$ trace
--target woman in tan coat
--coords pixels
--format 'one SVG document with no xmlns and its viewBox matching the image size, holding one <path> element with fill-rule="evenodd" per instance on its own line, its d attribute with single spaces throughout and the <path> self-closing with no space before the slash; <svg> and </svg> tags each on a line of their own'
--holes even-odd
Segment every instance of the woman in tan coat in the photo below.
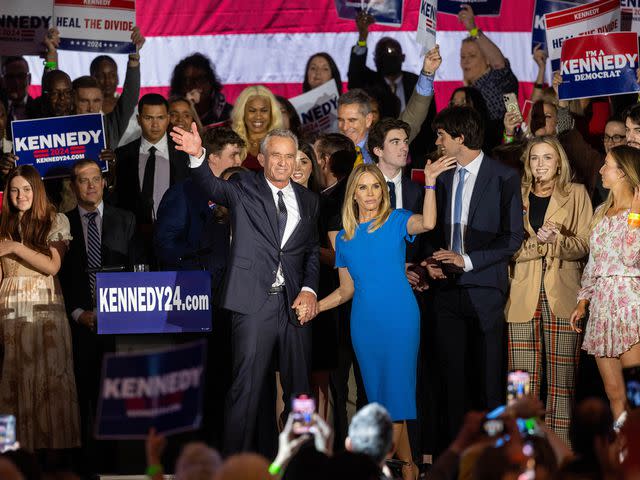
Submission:
<svg viewBox="0 0 640 480">
<path fill-rule="evenodd" d="M 571 173 L 566 153 L 555 137 L 541 136 L 530 141 L 523 155 L 524 168 L 522 190 L 525 239 L 521 248 L 514 256 L 510 293 L 506 308 L 509 336 L 509 369 L 527 370 L 531 376 L 531 393 L 540 397 L 543 375 L 546 379 L 546 424 L 567 441 L 575 383 L 575 373 L 579 359 L 581 338 L 570 326 L 569 318 L 574 308 L 583 268 L 589 251 L 588 240 L 592 209 L 590 198 L 584 186 L 571 182 Z"/>
</svg>

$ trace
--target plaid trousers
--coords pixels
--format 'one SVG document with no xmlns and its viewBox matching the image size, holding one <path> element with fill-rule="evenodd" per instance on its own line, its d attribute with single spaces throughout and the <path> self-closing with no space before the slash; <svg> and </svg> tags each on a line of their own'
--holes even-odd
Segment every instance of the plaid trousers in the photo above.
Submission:
<svg viewBox="0 0 640 480">
<path fill-rule="evenodd" d="M 568 433 L 575 391 L 575 381 L 580 355 L 580 346 L 582 342 L 582 334 L 578 334 L 571 329 L 569 319 L 556 317 L 551 311 L 542 282 L 538 306 L 531 321 L 523 323 L 508 323 L 508 361 L 510 370 L 527 370 L 530 374 L 530 393 L 540 399 L 542 379 L 546 377 L 546 409 L 545 424 L 569 445 Z"/>
</svg>

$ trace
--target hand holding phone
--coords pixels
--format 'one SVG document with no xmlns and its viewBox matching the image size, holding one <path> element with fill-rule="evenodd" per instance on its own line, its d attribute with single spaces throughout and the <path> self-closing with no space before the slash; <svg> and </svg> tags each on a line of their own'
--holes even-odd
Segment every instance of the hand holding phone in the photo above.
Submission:
<svg viewBox="0 0 640 480">
<path fill-rule="evenodd" d="M 512 114 L 517 115 L 516 121 L 519 123 L 523 123 L 523 117 L 519 107 L 518 100 L 515 93 L 508 93 L 503 95 L 503 99 L 505 107 L 507 113 L 511 113 Z"/>
<path fill-rule="evenodd" d="M 310 433 L 310 429 L 314 424 L 313 417 L 316 407 L 315 399 L 309 394 L 303 393 L 294 396 L 292 399 L 291 409 L 293 417 L 293 423 L 292 430 L 294 434 L 299 436 Z"/>
</svg>

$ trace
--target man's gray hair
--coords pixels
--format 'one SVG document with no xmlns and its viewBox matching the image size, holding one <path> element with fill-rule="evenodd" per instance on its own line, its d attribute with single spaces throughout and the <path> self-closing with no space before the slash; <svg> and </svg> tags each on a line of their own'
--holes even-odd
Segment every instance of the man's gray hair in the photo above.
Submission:
<svg viewBox="0 0 640 480">
<path fill-rule="evenodd" d="M 210 480 L 216 475 L 223 463 L 222 459 L 217 451 L 200 442 L 190 442 L 184 446 L 176 463 L 175 476 L 175 480 Z"/>
<path fill-rule="evenodd" d="M 370 101 L 371 101 L 371 98 L 363 89 L 357 88 L 350 90 L 343 94 L 338 98 L 338 107 L 346 105 L 350 105 L 355 104 L 359 106 L 359 110 L 361 114 L 366 116 L 367 114 L 371 113 L 372 109 Z"/>
<path fill-rule="evenodd" d="M 294 141 L 296 148 L 296 152 L 298 149 L 298 140 L 296 136 L 292 131 L 285 129 L 274 129 L 269 131 L 262 141 L 260 145 L 260 153 L 266 156 L 267 152 L 267 145 L 271 138 L 277 137 L 282 138 L 288 138 Z"/>
<path fill-rule="evenodd" d="M 392 446 L 393 436 L 393 426 L 391 418 L 386 409 L 381 405 L 377 403 L 371 403 L 364 407 L 355 414 L 349 426 L 348 433 L 351 443 L 352 452 L 365 454 L 374 460 L 379 465 L 385 458 Z"/>
</svg>

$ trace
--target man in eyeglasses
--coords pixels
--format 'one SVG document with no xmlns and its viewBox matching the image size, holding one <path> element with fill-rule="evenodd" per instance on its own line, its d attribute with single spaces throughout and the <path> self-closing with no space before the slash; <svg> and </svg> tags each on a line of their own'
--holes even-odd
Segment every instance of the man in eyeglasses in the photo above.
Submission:
<svg viewBox="0 0 640 480">
<path fill-rule="evenodd" d="M 627 144 L 627 141 L 624 121 L 618 117 L 610 117 L 606 123 L 603 138 L 604 152 L 608 154 L 613 147 Z"/>
</svg>

